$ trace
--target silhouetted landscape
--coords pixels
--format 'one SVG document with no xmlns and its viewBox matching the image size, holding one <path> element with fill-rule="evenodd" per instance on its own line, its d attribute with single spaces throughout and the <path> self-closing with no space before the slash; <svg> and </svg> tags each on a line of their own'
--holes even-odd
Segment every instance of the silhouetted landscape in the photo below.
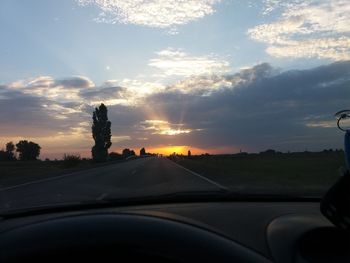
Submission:
<svg viewBox="0 0 350 263">
<path fill-rule="evenodd" d="M 350 262 L 350 0 L 255 0 L 84 0 L 46 1 L 4 0 L 0 2 L 0 243 L 0 262 L 100 262 L 124 259 L 128 262 L 259 262 L 263 263 L 320 262 Z"/>
<path fill-rule="evenodd" d="M 234 154 L 226 154 L 214 155 L 207 153 L 194 156 L 189 148 L 187 155 L 179 154 L 175 152 L 167 158 L 197 173 L 227 186 L 240 187 L 247 185 L 251 187 L 277 187 L 286 186 L 293 188 L 320 191 L 324 190 L 336 180 L 339 168 L 343 165 L 344 154 L 342 150 L 327 149 L 321 152 L 293 152 L 283 153 L 271 149 L 258 153 L 241 152 Z M 61 160 L 38 160 L 41 148 L 36 142 L 21 140 L 16 144 L 9 142 L 5 145 L 5 149 L 0 151 L 1 170 L 0 187 L 8 187 L 12 185 L 43 179 L 110 164 L 132 160 L 136 158 L 152 157 L 162 157 L 156 153 L 148 153 L 143 146 L 137 156 L 134 150 L 126 148 L 120 153 L 107 151 L 112 146 L 111 138 L 112 134 L 111 123 L 108 119 L 108 108 L 103 103 L 94 110 L 92 117 L 92 137 L 95 144 L 91 147 L 92 158 L 82 158 L 77 154 L 64 154 Z"/>
<path fill-rule="evenodd" d="M 276 188 L 277 190 L 282 186 L 302 190 L 302 189 L 319 192 L 328 188 L 339 176 L 339 168 L 344 165 L 344 155 L 342 150 L 326 150 L 321 152 L 279 153 L 274 152 L 228 154 L 224 155 L 212 155 L 208 154 L 187 156 L 181 155 L 174 155 L 167 157 L 171 160 L 199 174 L 228 186 L 239 187 L 243 187 L 249 185 L 249 187 L 257 187 Z M 90 159 L 81 158 L 72 160 L 69 156 L 65 160 L 29 161 L 11 161 L 1 162 L 0 171 L 0 185 L 2 188 L 18 184 L 83 170 L 129 161 L 134 159 L 152 155 L 139 156 L 131 155 L 126 155 L 124 150 L 124 155 L 112 152 L 108 161 L 104 163 L 98 163 L 94 162 Z"/>
</svg>

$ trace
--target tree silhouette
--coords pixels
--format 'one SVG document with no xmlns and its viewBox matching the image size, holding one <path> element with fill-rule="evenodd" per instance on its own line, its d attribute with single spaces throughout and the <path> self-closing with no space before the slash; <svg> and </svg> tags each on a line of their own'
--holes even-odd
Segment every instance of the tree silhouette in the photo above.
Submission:
<svg viewBox="0 0 350 263">
<path fill-rule="evenodd" d="M 95 144 L 92 148 L 92 157 L 94 161 L 99 162 L 103 162 L 107 160 L 108 156 L 108 150 L 112 144 L 111 139 L 111 123 L 108 119 L 107 113 L 108 111 L 106 106 L 102 103 L 93 113 L 92 135 L 95 142 Z"/>
<path fill-rule="evenodd" d="M 29 142 L 26 140 L 20 140 L 16 145 L 16 151 L 19 152 L 19 159 L 24 161 L 31 160 L 36 160 L 37 158 L 40 154 L 41 147 L 36 143 L 29 141 Z"/>
<path fill-rule="evenodd" d="M 127 148 L 125 148 L 122 152 L 122 156 L 125 157 L 134 156 L 135 154 L 134 150 L 131 150 Z"/>
<path fill-rule="evenodd" d="M 192 151 L 188 150 L 188 157 L 191 157 L 191 152 Z"/>
<path fill-rule="evenodd" d="M 9 141 L 6 145 L 6 152 L 8 156 L 9 160 L 15 160 L 15 146 L 12 141 L 10 143 Z"/>
<path fill-rule="evenodd" d="M 142 148 L 140 151 L 140 156 L 146 155 L 146 151 L 145 148 Z"/>
</svg>

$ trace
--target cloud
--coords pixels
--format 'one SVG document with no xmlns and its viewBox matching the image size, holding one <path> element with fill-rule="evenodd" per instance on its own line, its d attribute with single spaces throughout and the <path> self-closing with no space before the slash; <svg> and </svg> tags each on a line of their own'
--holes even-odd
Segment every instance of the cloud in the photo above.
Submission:
<svg viewBox="0 0 350 263">
<path fill-rule="evenodd" d="M 157 57 L 149 61 L 149 66 L 156 68 L 156 73 L 146 80 L 143 75 L 133 79 L 116 79 L 108 80 L 99 87 L 91 88 L 86 88 L 78 87 L 78 91 L 77 95 L 81 97 L 90 105 L 96 105 L 102 102 L 108 105 L 140 106 L 145 98 L 153 94 L 174 89 L 179 90 L 185 93 L 189 92 L 204 91 L 221 87 L 224 83 L 221 77 L 219 79 L 217 76 L 229 71 L 229 62 L 219 58 L 215 55 L 193 56 L 179 49 L 168 48 L 164 50 L 157 52 Z M 180 78 L 184 79 L 175 83 L 176 85 L 167 86 L 163 83 L 172 82 Z M 94 87 L 93 83 L 87 87 Z M 228 80 L 230 85 L 233 80 Z M 189 82 L 193 83 L 192 87 Z"/>
<path fill-rule="evenodd" d="M 172 28 L 175 33 L 174 28 L 179 25 L 183 25 L 202 18 L 213 13 L 215 4 L 219 3 L 221 0 L 140 0 L 136 1 L 132 0 L 77 0 L 78 3 L 82 5 L 94 5 L 101 9 L 101 12 L 95 20 L 98 22 L 111 23 L 133 24 L 157 28 Z"/>
<path fill-rule="evenodd" d="M 210 93 L 224 87 L 227 87 L 232 86 L 232 82 L 224 77 L 220 75 L 212 75 L 210 76 L 194 76 L 180 81 L 168 87 L 168 90 L 173 91 L 178 91 L 184 93 L 198 93 L 210 95 Z"/>
<path fill-rule="evenodd" d="M 132 103 L 129 101 L 133 99 L 129 96 L 128 97 L 128 93 L 127 89 L 119 86 L 105 86 L 107 87 L 103 87 L 89 90 L 84 90 L 80 91 L 80 95 L 84 100 L 86 105 L 87 104 L 93 106 L 100 105 L 98 104 L 103 103 L 107 105 L 118 105 L 116 104 L 125 105 L 129 105 Z"/>
<path fill-rule="evenodd" d="M 201 130 L 197 133 L 190 133 L 179 141 L 175 139 L 171 142 L 202 148 L 230 147 L 234 149 L 241 148 L 248 150 L 262 150 L 270 147 L 282 150 L 292 150 L 319 149 L 333 147 L 341 147 L 341 135 L 335 127 L 333 114 L 340 109 L 349 107 L 350 101 L 350 62 L 339 62 L 307 70 L 293 70 L 280 73 L 267 64 L 259 65 L 233 75 L 222 76 L 225 82 L 231 79 L 241 78 L 242 81 L 234 82 L 230 85 L 216 90 L 208 96 L 198 96 L 198 93 L 183 93 L 179 90 L 154 94 L 146 99 L 146 103 L 152 106 L 155 112 L 161 111 L 164 115 L 163 119 L 171 123 L 181 120 L 182 124 L 192 130 Z"/>
<path fill-rule="evenodd" d="M 191 76 L 183 80 L 179 81 L 174 84 L 167 87 L 166 91 L 178 91 L 182 93 L 192 93 L 207 96 L 222 89 L 226 89 L 227 88 L 232 89 L 240 85 L 250 83 L 258 79 L 262 79 L 278 73 L 278 70 L 273 68 L 267 63 L 262 63 L 250 68 L 243 69 L 239 72 L 234 74 L 224 74 L 226 75 L 218 74 Z"/>
<path fill-rule="evenodd" d="M 80 96 L 79 94 L 81 90 L 92 88 L 94 87 L 94 83 L 86 77 L 80 76 L 76 76 L 68 78 L 62 79 L 55 79 L 50 76 L 41 76 L 33 78 L 18 81 L 8 84 L 13 89 L 21 90 L 24 94 L 29 94 L 55 101 L 66 102 L 75 102 L 79 101 Z"/>
<path fill-rule="evenodd" d="M 185 145 L 200 149 L 223 149 L 234 152 L 238 149 L 256 151 L 272 148 L 279 150 L 314 150 L 333 147 L 342 147 L 341 133 L 336 129 L 333 114 L 344 108 L 349 108 L 350 100 L 350 61 L 342 61 L 306 70 L 293 70 L 282 72 L 265 63 L 244 69 L 234 74 L 218 74 L 210 76 L 194 76 L 161 89 L 143 95 L 136 104 L 111 103 L 108 107 L 108 115 L 112 123 L 113 145 L 111 150 L 118 151 L 125 147 L 138 148 L 144 147 L 151 148 Z M 91 116 L 94 106 L 92 102 L 98 103 L 113 100 L 123 99 L 129 91 L 128 87 L 117 86 L 113 80 L 100 86 L 81 85 L 76 82 L 59 82 L 55 78 L 43 77 L 34 81 L 20 81 L 6 85 L 0 86 L 0 141 L 5 143 L 5 138 L 32 138 L 50 152 L 79 151 L 88 155 L 93 142 L 91 138 Z M 66 93 L 70 89 L 77 90 L 78 101 L 43 95 L 37 92 L 29 93 L 29 89 L 48 89 L 63 85 Z"/>
<path fill-rule="evenodd" d="M 71 128 L 78 127 L 84 114 L 76 108 L 71 105 L 60 104 L 46 99 L 46 98 L 33 95 L 24 92 L 20 90 L 15 90 L 5 85 L 0 87 L 0 132 L 1 136 L 51 136 L 63 132 L 69 132 Z"/>
<path fill-rule="evenodd" d="M 145 120 L 140 123 L 139 128 L 142 130 L 147 131 L 151 131 L 153 135 L 154 134 L 163 135 L 173 136 L 175 135 L 191 133 L 193 131 L 190 129 L 185 129 L 183 128 L 184 124 L 174 124 L 167 122 L 169 121 L 161 120 Z"/>
<path fill-rule="evenodd" d="M 86 88 L 91 88 L 95 87 L 95 84 L 88 78 L 84 76 L 73 76 L 73 77 L 55 80 L 54 84 L 56 85 L 54 86 L 61 86 L 68 87 L 85 89 Z"/>
<path fill-rule="evenodd" d="M 135 106 L 141 103 L 143 98 L 148 95 L 154 93 L 161 91 L 165 89 L 165 85 L 158 82 L 143 81 L 138 79 L 124 79 L 120 80 L 110 80 L 106 81 L 103 85 L 94 89 L 87 90 L 85 89 L 80 91 L 80 96 L 90 105 L 95 105 L 99 104 L 103 102 L 107 105 L 116 105 Z"/>
<path fill-rule="evenodd" d="M 350 38 L 346 37 L 340 37 L 338 38 L 334 38 L 312 39 L 301 41 L 291 42 L 284 46 L 271 46 L 266 49 L 267 53 L 273 56 L 278 57 L 309 58 L 315 57 L 318 58 L 324 58 L 334 60 L 350 60 Z"/>
<path fill-rule="evenodd" d="M 305 0 L 287 0 L 289 1 L 281 0 L 262 0 L 262 14 L 266 15 L 271 13 L 277 10 L 279 10 L 287 8 L 291 6 L 294 6 L 298 4 L 304 3 L 307 1 Z"/>
<path fill-rule="evenodd" d="M 89 115 L 86 111 L 86 106 L 88 105 L 81 95 L 81 92 L 85 92 L 94 88 L 95 86 L 93 82 L 87 78 L 82 76 L 75 76 L 68 78 L 60 79 L 56 79 L 50 76 L 40 76 L 24 80 L 20 80 L 1 87 L 0 107 L 3 112 L 0 119 L 2 124 L 1 135 L 22 136 L 51 136 L 76 135 L 84 130 L 88 130 L 84 121 Z"/>
<path fill-rule="evenodd" d="M 282 12 L 277 21 L 256 26 L 248 30 L 248 35 L 253 39 L 268 45 L 266 50 L 268 54 L 276 57 L 309 58 L 313 57 L 318 58 L 334 60 L 350 60 L 350 2 L 345 0 L 325 0 L 319 1 L 309 0 L 307 1 L 293 1 L 282 4 L 278 0 L 275 5 L 271 5 L 272 1 L 267 1 L 268 12 L 272 11 L 277 6 L 281 8 Z"/>
<path fill-rule="evenodd" d="M 149 65 L 158 69 L 166 76 L 177 76 L 188 77 L 194 75 L 202 75 L 221 74 L 229 71 L 230 67 L 229 62 L 214 55 L 206 56 L 192 56 L 180 49 L 168 48 L 169 49 L 162 50 L 156 53 L 158 57 L 154 58 L 149 61 Z"/>
<path fill-rule="evenodd" d="M 127 141 L 131 140 L 131 137 L 127 135 L 123 136 L 112 136 L 112 139 L 111 137 L 112 144 L 115 143 L 121 142 L 123 141 Z"/>
</svg>

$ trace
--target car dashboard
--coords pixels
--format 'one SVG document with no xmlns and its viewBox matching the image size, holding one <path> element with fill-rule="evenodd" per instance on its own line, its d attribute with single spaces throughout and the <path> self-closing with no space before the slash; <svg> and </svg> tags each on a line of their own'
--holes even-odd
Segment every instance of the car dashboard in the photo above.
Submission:
<svg viewBox="0 0 350 263">
<path fill-rule="evenodd" d="M 319 212 L 319 202 L 294 202 L 276 201 L 262 202 L 241 201 L 237 202 L 189 202 L 125 206 L 121 207 L 110 207 L 30 214 L 23 216 L 4 217 L 0 222 L 0 256 L 1 262 L 23 260 L 19 255 L 25 255 L 30 258 L 39 254 L 43 254 L 42 260 L 61 258 L 56 254 L 66 255 L 71 254 L 80 258 L 87 250 L 92 251 L 94 246 L 100 246 L 100 250 L 93 255 L 98 257 L 109 254 L 105 249 L 116 251 L 112 246 L 125 247 L 121 250 L 126 258 L 138 255 L 135 251 L 135 247 L 143 251 L 142 258 L 146 253 L 152 261 L 169 262 L 187 262 L 199 261 L 208 262 L 216 258 L 217 262 L 316 262 L 350 262 L 349 236 L 336 228 Z M 190 229 L 178 229 L 172 226 L 168 227 L 164 222 L 169 222 L 179 224 L 180 228 L 190 226 Z M 200 230 L 213 235 L 209 238 L 205 235 L 192 233 Z M 62 250 L 46 253 L 54 248 L 63 246 Z M 176 235 L 177 242 L 166 243 Z M 136 245 L 128 239 L 140 239 Z M 123 227 L 135 219 L 135 224 Z M 129 250 L 131 242 L 134 248 Z M 148 229 L 142 229 L 143 224 Z M 232 248 L 226 241 L 231 242 Z M 221 240 L 214 240 L 217 236 Z M 114 229 L 117 225 L 121 228 Z M 197 248 L 197 243 L 202 245 Z M 50 239 L 56 239 L 49 243 Z M 215 252 L 209 253 L 211 249 Z M 227 244 L 227 251 L 224 250 Z"/>
</svg>

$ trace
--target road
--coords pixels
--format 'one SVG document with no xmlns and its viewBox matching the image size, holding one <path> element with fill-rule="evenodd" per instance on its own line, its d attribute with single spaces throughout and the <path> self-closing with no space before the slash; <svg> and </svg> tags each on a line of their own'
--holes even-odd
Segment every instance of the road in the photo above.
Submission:
<svg viewBox="0 0 350 263">
<path fill-rule="evenodd" d="M 0 210 L 4 210 L 63 203 L 71 203 L 83 201 L 95 201 L 113 198 L 123 198 L 148 196 L 187 191 L 215 191 L 226 188 L 219 184 L 193 172 L 165 158 L 149 157 L 130 161 L 91 169 L 46 179 L 27 183 L 2 189 L 0 191 Z"/>
</svg>

